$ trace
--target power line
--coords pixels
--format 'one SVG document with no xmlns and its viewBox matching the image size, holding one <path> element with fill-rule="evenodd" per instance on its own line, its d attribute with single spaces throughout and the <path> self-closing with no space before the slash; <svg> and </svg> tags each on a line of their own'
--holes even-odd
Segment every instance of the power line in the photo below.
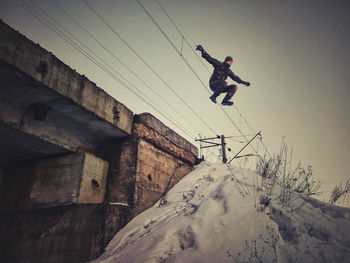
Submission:
<svg viewBox="0 0 350 263">
<path fill-rule="evenodd" d="M 258 136 L 260 135 L 261 131 L 259 131 L 254 137 L 250 139 L 244 147 L 238 152 L 237 152 L 235 156 L 233 157 L 232 158 L 228 163 L 229 163 L 238 156 L 238 154 L 242 152 L 246 147 L 247 146 Z M 257 155 L 259 155 L 258 153 L 257 151 Z"/>
<path fill-rule="evenodd" d="M 244 139 L 248 142 L 249 142 L 249 141 L 246 136 L 245 136 L 241 130 L 236 124 L 228 113 L 219 105 L 219 107 L 231 122 L 235 127 L 241 134 Z M 258 154 L 259 154 L 255 148 L 250 144 L 248 145 Z"/>
<path fill-rule="evenodd" d="M 187 40 L 184 35 L 176 24 L 170 16 L 162 5 L 159 0 L 157 0 L 157 2 L 163 12 L 168 18 L 171 22 L 182 38 L 188 45 L 192 51 L 196 56 L 207 71 L 210 75 L 211 74 L 207 67 L 203 62 L 192 46 Z M 236 110 L 239 114 L 242 119 L 243 117 L 243 119 L 250 129 L 253 134 L 256 134 L 255 130 L 253 129 L 247 120 L 239 110 L 237 106 L 235 104 L 234 106 Z M 144 7 L 139 0 L 137 0 L 140 5 L 142 6 L 145 11 L 150 17 L 152 21 L 156 24 L 159 29 L 163 34 L 164 35 L 166 35 L 165 33 L 156 22 L 150 14 Z M 270 157 L 271 159 L 271 155 L 268 150 L 263 141 L 261 139 L 261 142 L 266 151 Z M 170 43 L 171 42 L 169 38 L 166 36 L 166 37 Z M 172 46 L 174 47 L 173 43 Z M 182 52 L 181 55 L 182 57 Z"/>
<path fill-rule="evenodd" d="M 112 67 L 106 62 L 97 54 L 81 41 L 71 33 L 67 30 L 55 19 L 51 16 L 44 10 L 39 6 L 35 4 L 32 0 L 29 0 L 32 4 L 49 18 L 57 25 L 61 28 L 69 35 L 79 43 L 86 49 L 90 52 L 96 57 L 104 64 L 114 72 L 121 78 L 131 86 L 134 88 L 145 97 L 154 104 L 155 104 L 151 99 L 146 96 L 143 92 L 139 90 L 130 82 L 121 74 Z"/>
<path fill-rule="evenodd" d="M 178 31 L 182 38 L 193 52 L 197 57 L 203 66 L 207 71 L 210 75 L 211 73 L 211 72 L 208 68 L 200 58 L 198 54 L 195 51 L 192 46 L 188 41 L 184 35 L 178 27 L 173 20 L 166 11 L 164 7 L 162 5 L 159 0 L 157 0 L 157 2 L 163 12 L 168 18 L 171 22 L 177 31 Z"/>
<path fill-rule="evenodd" d="M 56 27 L 49 21 L 44 17 L 34 10 L 33 8 L 28 5 L 26 5 L 22 2 L 15 0 L 16 3 L 20 5 L 24 8 L 41 22 L 47 27 L 63 39 L 74 48 L 89 59 L 91 61 L 100 68 L 113 78 L 138 97 L 154 109 L 176 126 L 193 139 L 193 136 L 185 131 L 184 129 L 179 126 L 152 105 L 149 103 L 141 96 L 129 87 L 121 80 L 117 77 L 105 67 L 90 55 L 61 31 Z"/>
<path fill-rule="evenodd" d="M 170 39 L 168 36 L 152 16 L 141 2 L 140 0 L 136 0 L 144 11 L 149 17 L 158 29 L 168 41 L 170 44 L 182 59 L 192 72 L 202 84 L 209 94 L 211 94 L 211 92 L 207 86 L 207 84 L 206 86 L 190 64 L 184 57 L 175 45 Z"/>
<path fill-rule="evenodd" d="M 66 32 L 74 39 L 77 41 L 84 47 L 88 50 L 113 71 L 121 78 L 126 82 L 132 87 L 135 89 L 144 97 L 153 104 L 149 104 L 152 108 L 156 110 L 157 112 L 170 121 L 188 135 L 193 138 L 195 137 L 191 135 L 190 136 L 190 132 L 184 128 L 179 126 L 180 125 L 176 124 L 166 116 L 165 116 L 159 108 L 161 107 L 157 106 L 153 105 L 157 105 L 145 94 L 141 91 L 134 85 L 131 83 L 125 78 L 117 71 L 115 70 L 99 56 L 87 46 L 83 43 L 67 30 L 62 26 L 51 16 L 40 7 L 37 5 L 31 0 L 29 1 L 38 9 L 48 17 L 56 24 Z M 130 90 L 130 86 L 128 89 Z M 145 101 L 144 98 L 143 101 Z"/>
<path fill-rule="evenodd" d="M 236 110 L 239 114 L 242 119 L 243 117 L 243 119 L 247 125 L 253 133 L 257 133 L 255 131 L 244 116 L 239 110 L 237 106 L 235 104 L 234 106 Z M 270 153 L 267 148 L 262 139 L 262 135 L 260 135 L 261 140 L 260 141 L 268 155 L 269 155 L 270 159 L 272 157 Z"/>
<path fill-rule="evenodd" d="M 86 0 L 82 0 L 101 20 L 124 44 L 145 64 L 151 71 L 177 98 L 195 115 L 199 118 L 204 125 L 216 135 L 217 134 L 200 116 L 182 99 L 158 73 L 149 65 L 127 41 L 109 24 Z"/>
<path fill-rule="evenodd" d="M 173 20 L 162 5 L 159 0 L 157 0 L 157 2 L 163 12 L 168 18 L 171 22 L 175 28 L 188 45 L 192 51 L 194 53 L 208 73 L 211 74 L 210 70 L 207 67 L 193 48 L 192 46 L 187 40 L 184 35 Z M 238 109 L 236 105 L 234 105 L 234 106 L 239 114 L 244 120 L 250 129 L 252 133 L 256 134 L 255 130 L 253 129 L 246 119 L 241 113 Z M 137 0 L 138 2 L 140 1 L 138 0 Z"/>
<path fill-rule="evenodd" d="M 241 135 L 237 135 L 233 136 L 227 136 L 226 138 L 230 139 L 231 138 L 239 138 L 244 136 Z M 245 134 L 245 136 L 253 136 L 256 134 Z"/>
<path fill-rule="evenodd" d="M 185 63 L 196 77 L 207 91 L 211 94 L 208 89 L 208 88 L 203 82 L 199 76 L 188 62 L 182 55 L 168 36 L 156 21 L 153 17 L 144 6 L 140 1 L 141 0 L 136 0 L 144 11 L 152 21 L 158 29 L 168 41 L 175 50 L 178 53 Z M 219 107 L 231 122 L 235 127 L 242 135 L 247 142 L 249 142 L 249 141 L 245 135 L 244 137 L 244 135 L 240 129 L 235 123 L 229 114 L 219 105 L 218 104 Z M 258 155 L 258 153 L 254 147 L 250 144 L 248 145 L 251 147 Z"/>
<path fill-rule="evenodd" d="M 73 17 L 66 11 L 54 0 L 52 0 L 52 3 L 59 9 L 70 19 L 77 25 L 87 34 L 99 44 L 99 45 L 122 65 L 134 76 L 142 83 L 147 87 L 159 98 L 167 105 L 170 107 L 199 133 L 200 133 L 199 129 L 190 121 L 180 112 L 173 106 L 169 103 L 161 96 L 148 84 L 137 74 L 125 63 L 117 56 L 112 52 L 83 26 Z"/>
</svg>

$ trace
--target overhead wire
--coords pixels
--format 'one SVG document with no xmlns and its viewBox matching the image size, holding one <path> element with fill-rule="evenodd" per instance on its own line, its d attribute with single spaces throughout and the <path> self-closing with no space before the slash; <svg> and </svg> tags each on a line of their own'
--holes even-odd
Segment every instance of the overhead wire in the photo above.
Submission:
<svg viewBox="0 0 350 263">
<path fill-rule="evenodd" d="M 256 134 L 255 130 L 252 127 L 242 113 L 241 113 L 236 105 L 234 105 L 234 106 L 236 110 L 247 125 L 251 131 L 252 132 L 255 134 Z M 269 151 L 264 143 L 262 139 L 262 136 L 260 135 L 261 140 L 260 141 L 264 148 L 266 153 L 268 154 L 270 158 L 272 157 Z"/>
<path fill-rule="evenodd" d="M 25 9 L 35 17 L 48 28 L 58 35 L 75 49 L 86 57 L 110 76 L 121 84 L 131 92 L 155 110 L 174 125 L 180 129 L 191 138 L 194 136 L 190 134 L 161 112 L 141 96 L 115 75 L 99 62 L 73 41 L 66 35 L 42 15 L 34 10 L 30 5 L 26 5 L 25 3 L 21 1 L 16 0 L 14 1 Z"/>
<path fill-rule="evenodd" d="M 136 0 L 141 7 L 151 20 L 158 29 L 167 40 L 174 49 L 180 56 L 195 76 L 200 82 L 205 89 L 211 94 L 207 86 L 203 82 L 199 76 L 194 70 L 193 68 L 180 52 L 173 42 L 164 31 L 150 13 L 145 7 L 140 0 Z M 244 139 L 248 142 L 249 142 L 248 138 L 244 135 L 240 128 L 239 128 L 225 109 L 224 109 L 219 105 L 218 104 L 219 107 L 222 111 L 227 117 L 234 126 L 240 133 Z M 250 144 L 248 145 L 258 154 L 257 150 Z"/>
<path fill-rule="evenodd" d="M 192 73 L 196 75 L 197 78 L 202 84 L 210 95 L 211 93 L 211 92 L 207 86 L 201 79 L 190 64 L 181 53 L 179 50 L 164 31 L 153 17 L 145 7 L 140 0 L 136 0 L 144 11 L 149 17 L 158 29 L 168 41 L 170 44 L 182 59 L 192 72 Z"/>
<path fill-rule="evenodd" d="M 198 54 L 197 54 L 192 46 L 182 32 L 173 20 L 169 15 L 165 9 L 162 5 L 159 0 L 157 0 L 157 2 L 159 6 L 163 12 L 168 18 L 178 32 L 191 50 L 192 50 L 199 60 L 200 62 L 210 75 L 211 73 L 211 72 L 208 68 L 206 64 L 201 60 Z"/>
<path fill-rule="evenodd" d="M 54 0 L 52 0 L 52 3 L 63 13 L 70 19 L 88 35 L 100 46 L 109 54 L 128 70 L 131 74 L 135 77 L 148 88 L 160 99 L 168 106 L 173 110 L 192 127 L 199 133 L 200 133 L 199 129 L 190 121 L 178 110 L 167 101 L 157 92 L 144 80 L 137 74 L 124 62 L 116 55 L 111 51 L 100 41 L 93 35 L 82 25 L 63 8 Z"/>
<path fill-rule="evenodd" d="M 117 32 L 110 27 L 106 21 L 84 0 L 88 7 L 94 11 L 97 16 L 120 38 L 150 69 L 162 82 L 172 90 L 175 94 L 198 118 L 215 134 L 217 133 L 203 121 L 204 120 L 197 115 L 171 88 L 144 60 Z M 192 72 L 207 90 L 207 87 L 202 81 L 198 75 L 191 66 L 185 58 L 183 58 L 182 53 L 176 47 L 152 16 L 142 4 L 139 0 L 137 1 L 162 33 L 173 47 L 183 59 Z M 122 78 L 123 78 L 125 82 L 128 82 L 130 86 L 136 87 L 125 78 L 121 74 L 116 71 L 102 59 L 94 52 L 78 39 L 68 31 L 63 28 L 56 20 L 52 20 L 57 24 L 77 41 L 87 49 L 99 59 L 108 67 Z M 82 49 L 76 46 L 76 43 L 68 40 L 63 36 L 61 31 L 53 29 L 49 26 L 47 26 L 66 41 L 75 48 L 81 53 L 86 56 L 91 60 L 93 58 Z M 199 59 L 200 58 L 179 29 L 161 5 L 159 1 L 157 1 L 163 11 L 167 16 L 180 34 L 181 34 L 183 39 L 189 46 Z M 166 117 L 162 112 L 157 109 L 151 104 L 144 100 L 146 103 L 171 122 L 191 137 L 193 136 L 188 133 L 184 131 L 184 129 L 175 124 L 172 120 Z M 222 107 L 220 107 L 224 114 L 229 118 L 231 122 L 247 141 L 249 141 L 232 119 Z M 243 116 L 235 105 L 236 110 L 244 120 L 250 129 L 254 131 L 244 116 Z M 95 60 L 93 62 L 102 69 L 108 74 L 111 75 L 108 70 Z M 89 33 L 76 21 L 70 16 L 71 19 L 79 25 L 80 25 L 82 29 L 101 44 L 98 40 Z M 114 78 L 130 91 L 130 87 L 128 88 L 126 84 L 119 79 Z M 271 156 L 268 151 L 267 147 L 262 143 L 266 152 Z M 143 96 L 147 98 L 147 96 L 138 90 Z M 142 98 L 133 91 L 132 92 L 140 98 Z M 202 65 L 207 69 L 203 62 Z M 250 145 L 253 149 L 256 153 L 256 150 Z M 135 72 L 134 76 L 138 76 Z M 152 102 L 149 98 L 147 99 Z M 39 20 L 43 22 L 40 18 Z M 105 45 L 100 45 L 103 47 Z M 147 86 L 149 85 L 143 83 Z M 107 49 L 104 50 L 108 51 Z"/>
<path fill-rule="evenodd" d="M 54 18 L 50 15 L 44 10 L 39 6 L 35 4 L 32 0 L 29 0 L 32 4 L 49 18 L 57 25 L 80 44 L 81 45 L 90 52 L 104 64 L 114 72 L 121 78 L 131 86 L 134 88 L 145 97 L 154 104 L 155 104 L 151 99 L 146 96 L 143 92 L 139 90 L 129 81 L 121 74 L 117 71 L 100 57 L 98 54 L 89 48 L 86 44 L 81 41 L 70 32 L 66 29 Z"/>
<path fill-rule="evenodd" d="M 144 58 L 142 58 L 140 54 L 122 37 L 120 33 L 119 33 L 101 16 L 96 10 L 96 9 L 91 6 L 87 1 L 88 0 L 83 0 L 83 1 L 97 17 L 101 18 L 100 19 L 114 34 L 119 39 L 134 53 L 159 80 L 177 97 L 193 114 L 197 116 L 197 117 L 210 131 L 216 135 L 217 135 L 213 128 L 212 128 L 200 117 L 198 113 L 193 110 L 188 104 L 187 102 L 183 100 L 165 80 L 147 63 Z"/>
<path fill-rule="evenodd" d="M 92 50 L 72 34 L 62 26 L 51 16 L 44 10 L 39 6 L 35 4 L 32 0 L 30 0 L 31 3 L 43 13 L 48 17 L 56 24 L 61 28 L 84 47 L 88 50 L 94 55 L 121 78 L 137 91 L 145 98 L 146 98 L 148 102 L 152 102 L 152 104 L 147 104 L 150 106 L 169 121 L 175 125 L 192 138 L 194 138 L 187 129 L 184 128 L 179 126 L 179 124 L 177 124 L 171 119 L 164 115 L 163 111 L 160 108 L 160 107 L 145 94 L 129 81 L 126 78 L 107 63 L 99 56 Z"/>
<path fill-rule="evenodd" d="M 212 74 L 199 56 L 195 51 L 191 44 L 188 42 L 186 38 L 182 32 L 168 13 L 160 2 L 160 0 L 157 0 L 157 2 L 159 6 L 163 12 L 168 18 L 178 32 L 181 36 L 182 38 L 188 45 L 192 51 L 196 56 L 207 71 L 210 74 Z M 256 134 L 255 130 L 252 127 L 242 113 L 241 113 L 236 105 L 233 105 L 240 116 L 245 122 L 253 134 Z M 268 150 L 266 146 L 263 141 L 262 139 L 261 142 L 265 150 L 271 158 L 271 155 Z M 149 16 L 151 16 L 149 13 L 144 7 L 140 1 L 141 0 L 137 0 L 137 1 L 143 8 Z M 163 30 L 160 29 L 159 24 L 157 27 L 158 27 L 164 35 Z M 152 17 L 152 21 L 156 22 L 155 21 Z M 169 39 L 167 36 L 166 38 L 169 40 Z"/>
</svg>

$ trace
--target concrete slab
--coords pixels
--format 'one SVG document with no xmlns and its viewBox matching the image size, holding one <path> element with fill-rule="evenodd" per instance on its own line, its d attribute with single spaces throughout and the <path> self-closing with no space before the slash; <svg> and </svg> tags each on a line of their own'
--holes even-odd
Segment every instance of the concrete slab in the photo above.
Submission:
<svg viewBox="0 0 350 263">
<path fill-rule="evenodd" d="M 127 107 L 116 100 L 84 76 L 79 74 L 61 61 L 51 53 L 41 47 L 10 27 L 0 20 L 0 61 L 4 62 L 13 67 L 37 81 L 36 86 L 44 87 L 48 90 L 54 91 L 64 97 L 69 99 L 73 102 L 92 114 L 118 128 L 126 134 L 130 134 L 132 126 L 133 113 Z M 8 89 L 13 87 L 8 85 L 2 85 L 1 89 Z M 29 89 L 34 85 L 27 85 L 26 93 L 30 92 Z M 1 79 L 5 74 L 2 67 L 1 72 Z M 31 98 L 37 99 L 36 95 Z M 41 91 L 38 95 L 42 95 Z M 16 101 L 12 102 L 16 105 Z"/>
<path fill-rule="evenodd" d="M 13 165 L 7 165 L 2 168 L 3 173 L 0 196 L 0 213 L 7 213 L 15 211 L 22 211 L 68 205 L 73 204 L 97 204 L 103 202 L 105 193 L 108 167 L 108 163 L 90 154 L 83 153 L 71 154 L 40 160 Z"/>
<path fill-rule="evenodd" d="M 85 109 L 70 99 L 47 87 L 26 74 L 8 64 L 0 60 L 0 121 L 10 127 L 26 134 L 34 136 L 50 144 L 55 144 L 59 148 L 70 151 L 80 151 L 80 149 L 94 153 L 99 144 L 107 140 L 119 138 L 127 136 L 127 132 L 122 130 L 113 124 L 97 116 L 92 112 Z M 39 120 L 37 118 L 39 105 L 46 110 L 44 118 Z M 5 138 L 0 137 L 0 144 L 6 144 Z M 1 148 L 0 152 L 5 151 L 11 151 L 11 148 Z M 12 137 L 18 136 L 15 132 Z M 5 162 L 0 160 L 0 164 Z M 9 155 L 6 159 L 10 159 Z"/>
<path fill-rule="evenodd" d="M 0 121 L 0 165 L 21 162 L 28 160 L 32 160 L 42 158 L 49 156 L 65 154 L 71 152 L 66 149 L 57 145 L 41 139 L 35 136 L 25 133 L 21 132 L 16 129 L 9 126 Z"/>
</svg>

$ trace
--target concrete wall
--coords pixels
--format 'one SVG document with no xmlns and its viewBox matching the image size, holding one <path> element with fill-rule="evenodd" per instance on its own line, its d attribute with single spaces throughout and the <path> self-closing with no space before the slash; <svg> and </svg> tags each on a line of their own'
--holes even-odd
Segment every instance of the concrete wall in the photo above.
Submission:
<svg viewBox="0 0 350 263">
<path fill-rule="evenodd" d="M 187 152 L 191 153 L 195 156 L 199 155 L 198 154 L 198 150 L 197 147 L 196 147 L 181 136 L 171 129 L 165 125 L 159 120 L 149 113 L 141 113 L 143 114 L 138 114 L 134 116 L 134 124 L 138 124 L 141 126 L 145 126 L 149 128 L 150 130 L 157 131 L 158 134 L 162 136 L 175 145 Z M 161 146 L 162 142 L 157 142 L 158 145 Z M 169 146 L 165 146 L 164 148 L 169 148 Z M 135 133 L 135 129 L 134 127 L 134 131 Z M 140 137 L 142 137 L 141 134 Z"/>
<path fill-rule="evenodd" d="M 1 262 L 6 263 L 30 262 L 37 263 L 41 262 L 56 263 L 71 263 L 86 262 L 95 258 L 103 252 L 104 244 L 104 230 L 106 210 L 104 204 L 87 204 L 83 205 L 74 205 L 64 206 L 6 214 L 0 214 L 0 256 Z"/>
<path fill-rule="evenodd" d="M 0 213 L 0 230 L 3 234 L 0 238 L 0 243 L 6 243 L 0 250 L 0 257 L 9 262 L 83 262 L 94 259 L 102 253 L 104 248 L 117 232 L 123 227 L 135 216 L 156 203 L 160 197 L 192 169 L 192 164 L 165 151 L 158 145 L 149 142 L 142 138 L 134 136 L 130 136 L 121 140 L 107 143 L 104 148 L 100 150 L 100 155 L 105 161 L 86 153 L 70 154 L 38 161 L 27 162 L 14 166 L 4 166 L 5 176 L 2 191 L 1 201 L 2 213 Z M 107 163 L 109 164 L 108 175 L 105 180 L 106 193 L 102 195 L 103 190 L 97 194 L 91 182 L 92 178 L 96 179 L 103 188 L 103 180 L 99 178 L 106 173 Z"/>
<path fill-rule="evenodd" d="M 4 168 L 0 167 L 0 190 L 2 188 L 3 174 L 3 169 Z"/>
<path fill-rule="evenodd" d="M 109 169 L 106 199 L 108 210 L 108 216 L 106 221 L 105 236 L 106 245 L 113 236 L 135 216 L 156 203 L 162 196 L 162 195 L 193 169 L 195 158 L 194 154 L 183 149 L 187 141 L 183 141 L 179 140 L 176 144 L 171 140 L 164 136 L 156 129 L 162 127 L 161 131 L 167 129 L 171 130 L 163 124 L 156 126 L 152 125 L 152 121 L 160 122 L 153 116 L 149 114 L 141 114 L 150 122 L 145 122 L 147 125 L 139 123 L 139 115 L 135 116 L 132 136 L 124 139 L 117 144 L 108 149 L 101 158 L 109 160 L 110 169 Z M 192 146 L 193 152 L 197 152 L 196 148 Z M 180 136 L 172 131 L 174 136 Z"/>
<path fill-rule="evenodd" d="M 11 164 L 2 167 L 3 175 L 3 182 L 0 192 L 0 258 L 2 262 L 85 262 L 94 258 L 101 254 L 105 245 L 104 233 L 106 214 L 106 207 L 104 203 L 107 178 L 108 162 L 87 153 L 77 153 L 19 163 L 15 165 Z"/>
<path fill-rule="evenodd" d="M 132 112 L 93 83 L 70 68 L 50 53 L 0 21 L 0 208 L 0 262 L 85 262 L 96 258 L 116 233 L 136 215 L 155 204 L 161 196 L 183 177 L 192 170 L 198 153 L 197 148 L 149 113 L 145 113 L 133 116 Z"/>
<path fill-rule="evenodd" d="M 81 153 L 79 154 L 70 154 L 52 158 L 27 162 L 15 165 L 7 165 L 3 167 L 4 176 L 2 185 L 0 192 L 0 213 L 38 209 L 74 204 L 91 203 L 102 203 L 104 200 L 106 185 L 108 163 L 88 153 Z"/>
<path fill-rule="evenodd" d="M 170 189 L 184 176 L 192 170 L 192 166 L 185 162 L 176 158 L 153 145 L 142 139 L 139 139 L 138 144 L 135 191 L 134 198 L 136 213 L 139 213 L 154 205 L 155 202 L 159 200 L 166 191 Z"/>
</svg>

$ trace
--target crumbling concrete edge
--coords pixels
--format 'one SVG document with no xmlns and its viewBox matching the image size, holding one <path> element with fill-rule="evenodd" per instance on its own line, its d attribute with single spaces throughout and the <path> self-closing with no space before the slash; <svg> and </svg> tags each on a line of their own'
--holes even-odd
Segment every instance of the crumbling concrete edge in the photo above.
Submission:
<svg viewBox="0 0 350 263">
<path fill-rule="evenodd" d="M 183 149 L 161 134 L 153 129 L 146 126 L 147 125 L 135 123 L 133 129 L 133 135 L 139 138 L 141 138 L 150 143 L 156 147 L 175 157 L 180 159 L 193 166 L 196 160 L 196 156 L 188 151 Z"/>
</svg>

